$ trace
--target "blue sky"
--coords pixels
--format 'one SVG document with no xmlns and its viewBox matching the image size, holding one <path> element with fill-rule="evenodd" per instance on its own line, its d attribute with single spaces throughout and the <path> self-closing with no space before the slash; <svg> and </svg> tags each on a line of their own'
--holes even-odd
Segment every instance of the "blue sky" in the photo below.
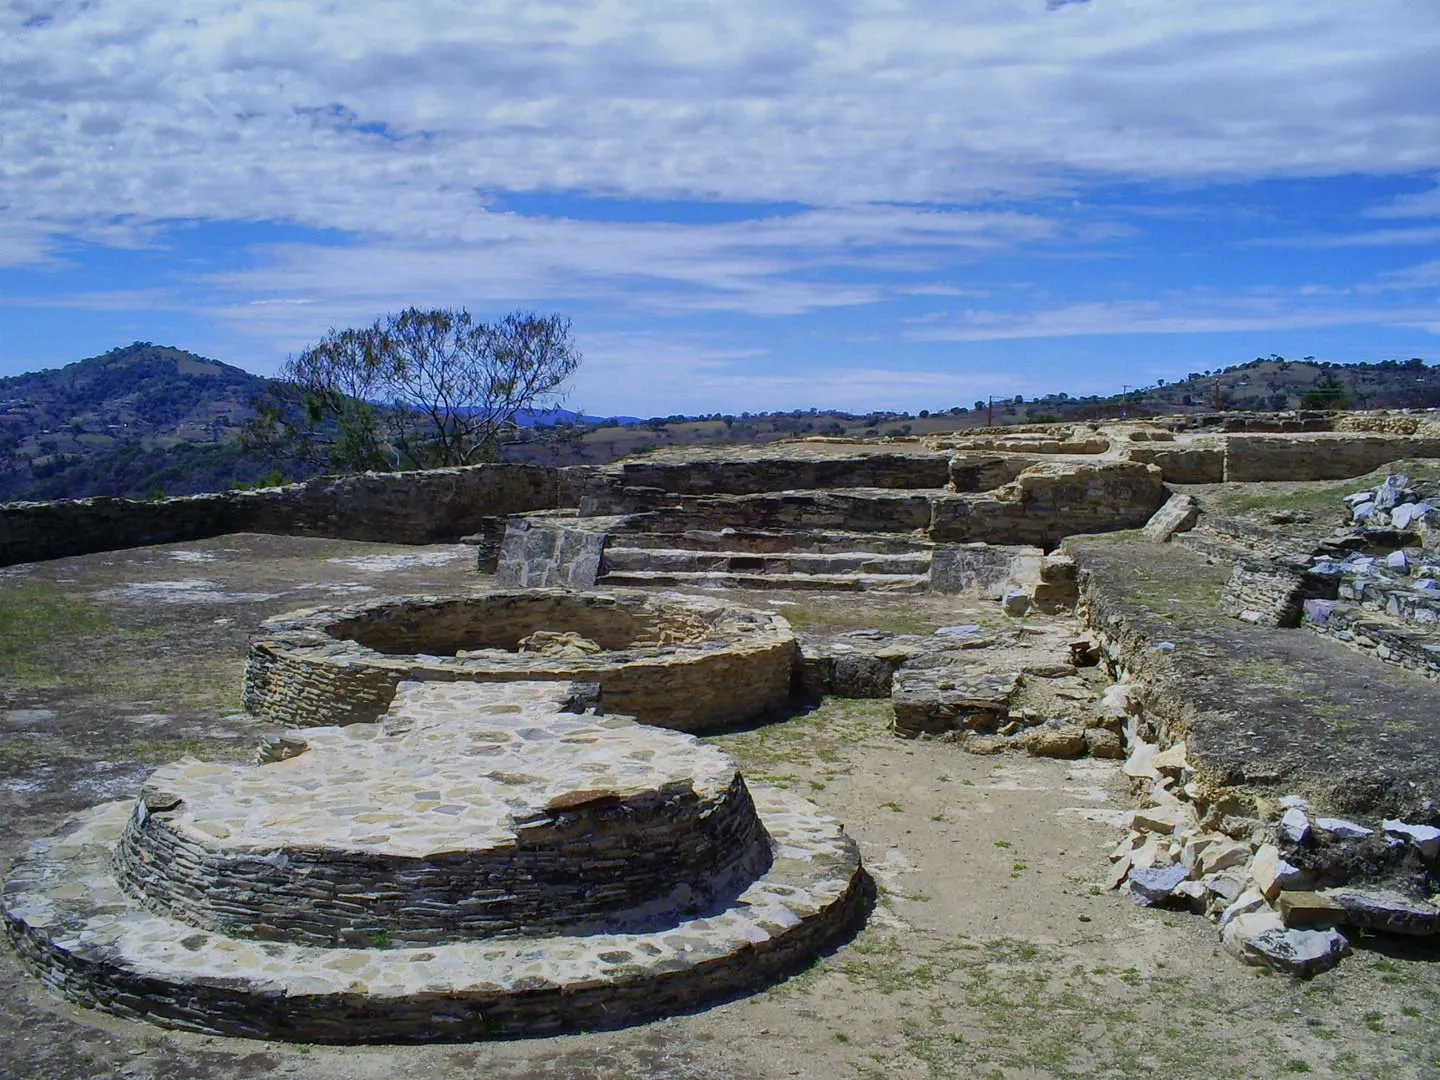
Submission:
<svg viewBox="0 0 1440 1080">
<path fill-rule="evenodd" d="M 567 403 L 593 413 L 665 414 L 806 407 L 940 409 L 996 394 L 1101 393 L 1276 353 L 1343 361 L 1440 356 L 1440 2 L 1432 0 L 793 0 L 541 0 L 318 4 L 240 0 L 0 0 L 0 375 L 63 364 L 137 339 L 176 345 L 266 374 L 325 332 L 408 306 L 464 306 L 483 318 L 521 307 L 569 314 L 586 360 Z"/>
</svg>

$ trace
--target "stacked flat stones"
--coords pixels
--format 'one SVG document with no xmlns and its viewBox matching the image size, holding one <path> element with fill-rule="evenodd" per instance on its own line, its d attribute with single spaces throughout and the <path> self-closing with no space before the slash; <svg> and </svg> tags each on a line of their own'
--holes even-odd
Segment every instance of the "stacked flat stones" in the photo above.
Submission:
<svg viewBox="0 0 1440 1080">
<path fill-rule="evenodd" d="M 863 907 L 865 880 L 853 842 L 805 801 L 772 788 L 750 789 L 727 756 L 685 734 L 565 710 L 567 687 L 553 683 L 445 684 L 406 682 L 379 723 L 295 731 L 258 767 L 180 761 L 155 772 L 138 801 L 100 806 L 33 848 L 17 865 L 2 894 L 6 929 L 24 959 L 51 987 L 82 1004 L 208 1033 L 329 1042 L 459 1040 L 615 1026 L 736 994 L 794 968 L 851 924 Z"/>
<path fill-rule="evenodd" d="M 605 711 L 628 715 L 648 724 L 693 731 L 749 720 L 782 705 L 788 700 L 795 645 L 788 622 L 776 615 L 701 597 L 633 591 L 575 592 L 557 589 L 497 590 L 470 596 L 381 598 L 350 606 L 297 611 L 268 620 L 251 644 L 247 658 L 243 702 L 259 718 L 299 727 L 374 721 L 387 709 L 401 681 L 578 681 L 600 684 Z M 577 634 L 601 647 L 590 656 L 549 656 L 520 650 L 519 643 L 538 631 Z"/>
</svg>

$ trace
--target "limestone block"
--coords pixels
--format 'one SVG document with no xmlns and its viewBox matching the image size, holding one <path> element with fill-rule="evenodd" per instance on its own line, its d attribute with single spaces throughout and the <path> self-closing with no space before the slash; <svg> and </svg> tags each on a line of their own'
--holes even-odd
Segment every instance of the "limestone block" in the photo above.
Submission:
<svg viewBox="0 0 1440 1080">
<path fill-rule="evenodd" d="M 1147 540 L 1159 543 L 1168 543 L 1175 534 L 1193 529 L 1199 518 L 1199 505 L 1192 495 L 1181 493 L 1171 495 L 1164 505 L 1151 517 L 1144 527 L 1143 534 Z"/>
</svg>

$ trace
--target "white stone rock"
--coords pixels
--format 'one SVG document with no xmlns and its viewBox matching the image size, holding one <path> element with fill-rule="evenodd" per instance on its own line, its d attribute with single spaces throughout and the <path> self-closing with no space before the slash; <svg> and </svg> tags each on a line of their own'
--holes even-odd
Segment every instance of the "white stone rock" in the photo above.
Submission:
<svg viewBox="0 0 1440 1080">
<path fill-rule="evenodd" d="M 1240 867 L 1249 861 L 1251 853 L 1250 845 L 1227 839 L 1206 848 L 1200 858 L 1199 867 L 1202 874 L 1211 874 L 1234 867 Z"/>
<path fill-rule="evenodd" d="M 1283 889 L 1294 887 L 1302 883 L 1305 878 L 1303 871 L 1283 859 L 1276 845 L 1266 843 L 1261 845 L 1255 855 L 1250 868 L 1255 885 L 1267 899 L 1273 901 Z"/>
<path fill-rule="evenodd" d="M 1305 812 L 1297 807 L 1292 807 L 1284 812 L 1280 820 L 1279 828 L 1290 840 L 1296 843 L 1302 843 L 1310 833 L 1310 822 Z"/>
<path fill-rule="evenodd" d="M 1267 902 L 1263 894 L 1258 889 L 1250 888 L 1241 892 L 1229 906 L 1221 914 L 1219 922 L 1222 928 L 1237 917 L 1259 911 L 1263 909 L 1268 910 Z M 1275 917 L 1279 919 L 1278 912 Z"/>
<path fill-rule="evenodd" d="M 1344 819 L 1329 817 L 1317 817 L 1314 822 L 1315 826 L 1323 831 L 1344 839 L 1356 839 L 1365 837 L 1373 834 L 1374 830 Z"/>
<path fill-rule="evenodd" d="M 1385 819 L 1382 823 L 1384 832 L 1410 840 L 1424 858 L 1433 861 L 1440 852 L 1440 830 L 1432 826 L 1411 824 L 1397 819 Z"/>
<path fill-rule="evenodd" d="M 1122 719 L 1127 718 L 1130 712 L 1132 691 L 1131 684 L 1121 682 L 1108 687 L 1102 696 L 1100 704 L 1101 710 L 1104 715 Z M 1151 749 L 1153 754 L 1153 745 Z"/>
</svg>

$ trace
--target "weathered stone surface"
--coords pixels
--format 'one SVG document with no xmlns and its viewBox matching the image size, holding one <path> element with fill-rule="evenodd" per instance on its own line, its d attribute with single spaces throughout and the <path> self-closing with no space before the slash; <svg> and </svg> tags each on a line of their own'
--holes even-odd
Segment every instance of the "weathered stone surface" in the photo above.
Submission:
<svg viewBox="0 0 1440 1080">
<path fill-rule="evenodd" d="M 1306 880 L 1306 872 L 1282 859 L 1279 849 L 1274 844 L 1262 844 L 1256 852 L 1251 867 L 1251 874 L 1256 886 L 1268 900 L 1273 902 L 1282 890 L 1301 888 Z"/>
<path fill-rule="evenodd" d="M 924 669 L 902 669 L 896 672 L 892 684 L 892 700 L 895 712 L 894 730 L 898 736 L 911 737 L 922 734 L 938 734 L 955 729 L 991 730 L 1006 718 L 1010 699 L 1019 687 L 1019 673 L 995 673 L 955 666 Z"/>
<path fill-rule="evenodd" d="M 1323 889 L 1318 894 L 1323 900 L 1338 906 L 1343 914 L 1333 922 L 1384 932 L 1415 936 L 1428 936 L 1440 933 L 1440 907 L 1388 889 L 1346 886 Z"/>
<path fill-rule="evenodd" d="M 1143 534 L 1148 541 L 1167 544 L 1176 533 L 1189 531 L 1199 518 L 1199 505 L 1192 495 L 1181 493 L 1174 493 L 1144 526 Z"/>
<path fill-rule="evenodd" d="M 1349 951 L 1349 941 L 1335 929 L 1309 930 L 1286 928 L 1277 914 L 1268 910 L 1239 916 L 1225 926 L 1221 936 L 1226 948 L 1247 964 L 1269 967 L 1289 974 L 1303 976 L 1325 971 L 1335 966 Z"/>
<path fill-rule="evenodd" d="M 1148 905 L 1162 905 L 1171 899 L 1177 889 L 1186 879 L 1188 875 L 1184 865 L 1175 865 L 1161 868 L 1134 868 L 1129 871 L 1128 881 L 1132 899 L 1137 903 Z"/>
<path fill-rule="evenodd" d="M 296 726 L 374 721 L 385 710 L 401 680 L 503 682 L 527 679 L 600 683 L 604 708 L 663 726 L 694 729 L 744 721 L 784 704 L 789 699 L 795 646 L 788 624 L 778 616 L 706 598 L 626 592 L 583 592 L 508 589 L 464 597 L 382 598 L 344 607 L 297 611 L 268 620 L 252 642 L 247 660 L 243 701 L 247 710 L 264 719 Z M 538 631 L 575 633 L 602 646 L 599 654 L 553 657 L 513 651 L 520 640 Z"/>
<path fill-rule="evenodd" d="M 983 543 L 964 544 L 937 544 L 932 551 L 929 575 L 930 591 L 944 594 L 973 594 L 986 598 L 998 599 L 1011 584 L 1023 582 L 1027 578 L 1026 565 L 1043 557 L 1042 549 L 1032 546 Z"/>
<path fill-rule="evenodd" d="M 1088 746 L 1085 729 L 1076 725 L 1067 725 L 1052 727 L 1047 725 L 1034 728 L 1026 732 L 1022 738 L 1026 750 L 1033 756 L 1069 759 L 1080 757 L 1085 753 Z"/>
</svg>

